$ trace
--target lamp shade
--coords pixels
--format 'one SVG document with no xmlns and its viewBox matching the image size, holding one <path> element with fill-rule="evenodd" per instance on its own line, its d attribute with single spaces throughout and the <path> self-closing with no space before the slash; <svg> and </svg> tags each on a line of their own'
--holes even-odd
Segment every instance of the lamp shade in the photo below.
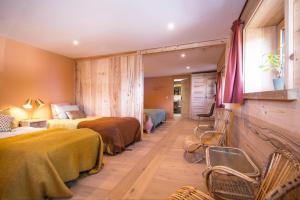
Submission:
<svg viewBox="0 0 300 200">
<path fill-rule="evenodd" d="M 45 104 L 42 100 L 38 98 L 38 99 L 35 100 L 35 102 L 38 108 L 39 108 L 45 105 Z"/>
<path fill-rule="evenodd" d="M 32 100 L 31 99 L 27 99 L 23 105 L 24 108 L 27 109 L 32 109 Z"/>
</svg>

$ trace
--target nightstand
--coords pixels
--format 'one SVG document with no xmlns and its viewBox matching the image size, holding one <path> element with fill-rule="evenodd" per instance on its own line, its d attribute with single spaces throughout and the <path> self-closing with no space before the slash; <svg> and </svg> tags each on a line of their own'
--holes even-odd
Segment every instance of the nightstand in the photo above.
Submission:
<svg viewBox="0 0 300 200">
<path fill-rule="evenodd" d="M 20 122 L 20 126 L 23 127 L 27 127 L 42 128 L 46 128 L 47 126 L 47 120 L 43 119 L 29 119 L 27 120 L 21 120 Z"/>
</svg>

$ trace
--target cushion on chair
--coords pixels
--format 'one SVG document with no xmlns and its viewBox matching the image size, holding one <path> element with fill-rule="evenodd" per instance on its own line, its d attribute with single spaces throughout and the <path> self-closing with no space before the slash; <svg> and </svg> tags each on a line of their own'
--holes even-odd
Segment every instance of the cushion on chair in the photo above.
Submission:
<svg viewBox="0 0 300 200">
<path fill-rule="evenodd" d="M 199 146 L 201 146 L 199 138 L 195 137 L 197 136 L 191 135 L 193 136 L 189 136 L 185 138 L 184 143 L 184 147 L 183 145 L 184 150 L 191 153 L 197 150 L 198 148 L 199 150 Z"/>
<path fill-rule="evenodd" d="M 211 146 L 212 145 L 222 145 L 220 144 L 222 135 L 221 133 L 213 133 L 215 134 L 204 135 L 206 136 L 202 137 L 201 142 L 202 144 Z"/>
</svg>

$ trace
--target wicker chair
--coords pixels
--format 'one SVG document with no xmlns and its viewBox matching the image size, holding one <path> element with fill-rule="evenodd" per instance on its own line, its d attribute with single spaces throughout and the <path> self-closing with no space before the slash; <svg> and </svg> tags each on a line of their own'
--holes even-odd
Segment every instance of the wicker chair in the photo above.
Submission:
<svg viewBox="0 0 300 200">
<path fill-rule="evenodd" d="M 226 109 L 222 108 L 217 108 L 215 115 L 215 121 L 213 129 L 210 128 L 209 125 L 198 125 L 194 130 L 194 135 L 185 138 L 184 145 L 183 147 L 185 151 L 184 155 L 186 159 L 191 162 L 200 162 L 204 157 L 204 151 L 207 146 L 215 145 L 220 146 L 224 146 L 227 142 L 227 138 L 231 130 L 232 122 L 232 118 L 233 114 L 231 110 Z"/>
<path fill-rule="evenodd" d="M 170 196 L 168 200 L 190 200 L 223 199 L 245 200 L 246 199 L 264 200 L 291 199 L 299 199 L 300 169 L 300 165 L 298 160 L 289 152 L 282 150 L 278 150 L 272 154 L 261 181 L 261 183 L 254 179 L 232 169 L 227 167 L 217 166 L 210 169 L 206 174 L 206 184 L 210 194 L 208 199 L 208 195 L 195 188 L 188 186 L 183 187 Z"/>
</svg>

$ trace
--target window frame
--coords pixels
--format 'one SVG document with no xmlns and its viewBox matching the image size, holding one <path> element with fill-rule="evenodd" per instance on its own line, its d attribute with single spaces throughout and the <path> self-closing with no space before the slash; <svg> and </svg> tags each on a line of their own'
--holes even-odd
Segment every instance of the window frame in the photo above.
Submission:
<svg viewBox="0 0 300 200">
<path fill-rule="evenodd" d="M 284 39 L 285 43 L 284 50 L 284 67 L 283 71 L 284 75 L 284 90 L 280 91 L 276 90 L 265 91 L 251 92 L 244 92 L 244 98 L 245 99 L 255 99 L 272 100 L 272 94 L 274 94 L 274 100 L 280 100 L 285 101 L 296 100 L 295 95 L 293 95 L 293 98 L 290 98 L 289 95 L 283 95 L 282 98 L 278 99 L 278 94 L 280 93 L 284 94 L 295 93 L 294 83 L 293 56 L 294 55 L 293 38 L 294 6 L 293 0 L 284 0 L 284 19 L 278 24 L 278 28 L 284 27 L 285 32 Z M 261 5 L 264 0 L 260 0 L 249 19 L 248 19 L 244 26 L 243 33 L 243 49 L 245 50 L 247 42 L 246 39 L 246 33 L 253 17 L 257 12 Z M 244 51 L 243 58 L 243 65 L 244 67 L 248 66 L 244 63 L 246 62 L 245 55 L 246 52 Z M 245 67 L 243 73 L 244 80 L 246 80 L 245 77 Z M 246 88 L 246 84 L 244 84 L 244 91 Z"/>
</svg>

